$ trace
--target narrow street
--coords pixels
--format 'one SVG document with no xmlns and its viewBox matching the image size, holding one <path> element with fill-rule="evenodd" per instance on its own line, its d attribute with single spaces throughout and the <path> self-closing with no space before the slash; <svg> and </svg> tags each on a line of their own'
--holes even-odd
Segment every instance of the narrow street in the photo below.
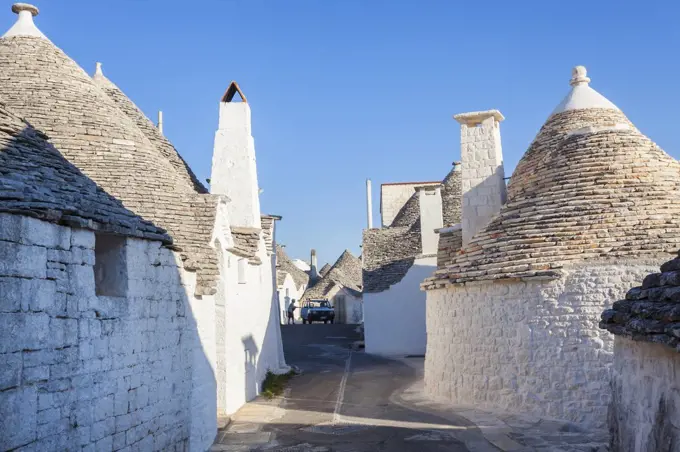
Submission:
<svg viewBox="0 0 680 452">
<path fill-rule="evenodd" d="M 409 451 L 493 452 L 504 451 L 603 451 L 601 434 L 592 436 L 565 423 L 508 415 L 500 417 L 472 409 L 453 409 L 448 405 L 429 401 L 422 396 L 421 375 L 422 357 L 389 360 L 367 355 L 361 351 L 352 351 L 351 344 L 358 338 L 353 325 L 283 325 L 282 331 L 287 362 L 303 372 L 294 378 L 282 396 L 273 400 L 259 398 L 243 407 L 233 418 L 231 424 L 219 432 L 212 451 L 290 451 L 330 452 Z"/>
<path fill-rule="evenodd" d="M 337 451 L 468 451 L 460 437 L 478 435 L 480 442 L 486 443 L 470 422 L 462 418 L 454 422 L 406 408 L 390 400 L 391 394 L 417 379 L 415 370 L 403 362 L 379 359 L 363 353 L 351 351 L 351 344 L 357 339 L 356 326 L 348 325 L 314 324 L 284 326 L 282 329 L 287 362 L 298 367 L 303 373 L 293 379 L 282 400 L 268 402 L 258 401 L 261 405 L 253 410 L 253 418 L 259 417 L 258 412 L 265 417 L 281 416 L 271 420 L 259 430 L 256 422 L 242 422 L 241 415 L 228 427 L 227 432 L 242 432 L 233 436 L 227 433 L 223 441 L 228 448 L 213 450 Z M 489 446 L 483 450 L 499 450 Z"/>
</svg>

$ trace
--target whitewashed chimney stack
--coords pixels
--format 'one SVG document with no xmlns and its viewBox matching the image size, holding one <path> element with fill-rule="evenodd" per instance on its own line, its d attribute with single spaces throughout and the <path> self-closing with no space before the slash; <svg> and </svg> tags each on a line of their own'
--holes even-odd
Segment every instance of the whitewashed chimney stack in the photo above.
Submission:
<svg viewBox="0 0 680 452">
<path fill-rule="evenodd" d="M 219 127 L 215 136 L 210 187 L 213 194 L 220 194 L 229 196 L 228 211 L 232 226 L 261 228 L 260 215 L 259 190 L 257 175 L 254 141 L 251 131 L 251 111 L 246 99 L 236 83 L 232 82 L 222 99 L 219 111 Z M 236 93 L 240 95 L 242 102 L 231 102 Z"/>
</svg>

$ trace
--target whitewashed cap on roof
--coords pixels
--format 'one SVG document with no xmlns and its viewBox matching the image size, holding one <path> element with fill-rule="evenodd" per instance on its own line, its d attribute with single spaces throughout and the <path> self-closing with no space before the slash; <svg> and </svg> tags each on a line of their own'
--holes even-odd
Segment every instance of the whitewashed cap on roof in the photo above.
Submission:
<svg viewBox="0 0 680 452">
<path fill-rule="evenodd" d="M 629 258 L 658 258 L 659 253 L 676 251 L 680 244 L 680 164 L 639 131 L 618 108 L 588 87 L 585 69 L 578 68 L 573 71 L 571 94 L 557 112 L 550 116 L 518 164 L 508 185 L 508 200 L 497 215 L 444 267 L 438 269 L 422 285 L 426 290 L 469 281 L 526 278 L 559 278 L 565 265 L 581 261 Z"/>
</svg>

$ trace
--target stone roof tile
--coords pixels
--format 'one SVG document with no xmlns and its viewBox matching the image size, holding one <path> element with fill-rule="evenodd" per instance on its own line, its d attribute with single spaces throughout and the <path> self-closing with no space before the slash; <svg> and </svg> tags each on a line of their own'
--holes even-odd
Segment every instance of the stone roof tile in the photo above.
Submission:
<svg viewBox="0 0 680 452">
<path fill-rule="evenodd" d="M 508 186 L 508 200 L 501 210 L 447 266 L 437 269 L 433 277 L 426 280 L 422 287 L 430 289 L 468 281 L 516 278 L 560 278 L 561 268 L 570 263 L 582 261 L 658 255 L 678 248 L 680 239 L 680 164 L 635 128 L 619 109 L 586 108 L 565 110 L 550 117 L 518 164 Z"/>
<path fill-rule="evenodd" d="M 63 157 L 59 151 L 48 141 L 45 135 L 11 113 L 4 105 L 0 104 L 0 212 L 4 212 L 29 216 L 60 224 L 120 235 L 159 240 L 167 244 L 173 242 L 164 230 L 141 218 L 125 208 L 119 201 L 108 194 Z"/>
<path fill-rule="evenodd" d="M 196 291 L 200 294 L 214 294 L 217 274 L 217 260 L 215 252 L 209 245 L 215 218 L 216 196 L 198 193 L 188 177 L 150 142 L 134 121 L 121 111 L 118 105 L 102 91 L 78 65 L 48 40 L 40 37 L 20 35 L 0 38 L 0 97 L 12 110 L 49 136 L 49 142 L 61 152 L 63 156 L 110 194 L 122 202 L 125 208 L 167 230 L 173 239 L 175 249 L 179 250 L 185 263 L 194 264 L 199 273 Z"/>
<path fill-rule="evenodd" d="M 191 169 L 171 143 L 159 130 L 147 116 L 111 81 L 104 75 L 101 69 L 101 63 L 97 63 L 97 70 L 92 78 L 95 84 L 101 88 L 115 103 L 118 107 L 124 113 L 132 120 L 148 139 L 161 153 L 165 158 L 176 170 L 179 177 L 184 178 L 186 183 L 193 186 L 194 190 L 198 193 L 208 193 L 207 189 L 197 178 Z"/>
<path fill-rule="evenodd" d="M 326 298 L 329 291 L 335 284 L 340 285 L 348 290 L 357 297 L 361 295 L 362 289 L 362 268 L 361 259 L 354 256 L 349 250 L 345 250 L 327 273 L 315 283 L 306 290 L 301 299 L 303 301 L 314 299 L 321 299 Z"/>
<path fill-rule="evenodd" d="M 300 269 L 294 264 L 285 251 L 283 247 L 277 244 L 276 247 L 277 269 L 282 272 L 290 273 L 297 287 L 307 286 L 309 283 L 309 275 L 304 271 Z"/>
<path fill-rule="evenodd" d="M 604 311 L 601 316 L 600 328 L 605 329 L 614 334 L 624 336 L 632 339 L 662 344 L 666 345 L 680 351 L 680 299 L 680 257 L 676 257 L 662 265 L 659 273 L 653 273 L 647 276 L 640 287 L 635 287 L 628 291 L 624 300 L 616 301 L 611 308 Z"/>
</svg>

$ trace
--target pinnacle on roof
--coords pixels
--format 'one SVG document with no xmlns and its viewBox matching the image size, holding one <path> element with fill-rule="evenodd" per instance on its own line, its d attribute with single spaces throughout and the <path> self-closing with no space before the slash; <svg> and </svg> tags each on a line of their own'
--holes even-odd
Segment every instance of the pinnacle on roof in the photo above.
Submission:
<svg viewBox="0 0 680 452">
<path fill-rule="evenodd" d="M 594 108 L 599 108 L 619 110 L 614 104 L 589 86 L 591 80 L 587 75 L 587 69 L 583 66 L 577 66 L 572 69 L 572 77 L 570 81 L 572 88 L 568 95 L 562 100 L 552 113 L 552 115 L 570 110 Z"/>
<path fill-rule="evenodd" d="M 12 11 L 18 15 L 18 18 L 14 25 L 3 35 L 3 37 L 18 36 L 32 36 L 47 39 L 45 35 L 34 25 L 33 17 L 39 14 L 38 8 L 33 5 L 25 3 L 15 3 L 12 7 Z"/>
<path fill-rule="evenodd" d="M 230 103 L 237 93 L 239 95 L 243 103 L 247 103 L 247 100 L 236 81 L 232 81 L 226 91 L 222 98 L 221 102 Z"/>
</svg>

